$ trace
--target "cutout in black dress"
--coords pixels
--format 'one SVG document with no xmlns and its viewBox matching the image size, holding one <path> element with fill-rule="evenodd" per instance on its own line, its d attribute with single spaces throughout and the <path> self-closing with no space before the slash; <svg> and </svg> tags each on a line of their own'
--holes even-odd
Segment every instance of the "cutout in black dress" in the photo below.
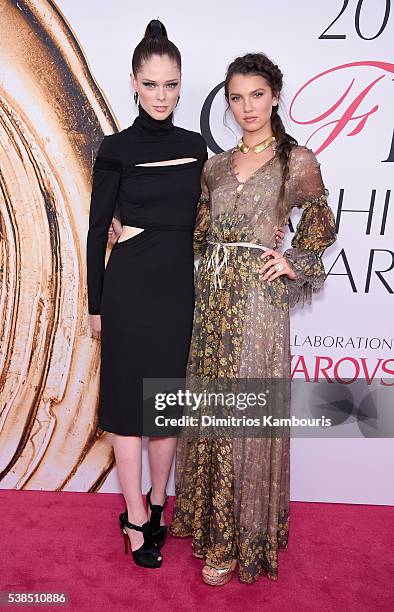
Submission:
<svg viewBox="0 0 394 612">
<path fill-rule="evenodd" d="M 98 424 L 101 429 L 121 435 L 143 436 L 142 391 L 143 378 L 184 378 L 192 330 L 194 299 L 194 262 L 192 241 L 197 205 L 200 194 L 200 175 L 207 156 L 206 145 L 200 134 L 173 126 L 171 114 L 166 120 L 155 120 L 139 106 L 139 115 L 130 127 L 116 134 L 105 136 L 100 146 L 94 167 L 87 248 L 88 296 L 90 314 L 101 314 L 101 364 Z M 116 208 L 119 212 L 122 224 L 145 229 L 140 233 L 113 246 L 106 268 L 104 263 L 108 232 Z M 194 157 L 192 162 L 157 166 L 136 166 L 144 163 L 173 160 Z"/>
</svg>

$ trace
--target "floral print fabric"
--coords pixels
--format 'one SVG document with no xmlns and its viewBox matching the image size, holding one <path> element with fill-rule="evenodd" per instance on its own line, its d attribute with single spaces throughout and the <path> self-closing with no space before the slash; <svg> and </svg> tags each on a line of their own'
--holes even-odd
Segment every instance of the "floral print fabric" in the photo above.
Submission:
<svg viewBox="0 0 394 612">
<path fill-rule="evenodd" d="M 321 254 L 335 239 L 335 219 L 327 201 L 327 196 L 316 157 L 307 147 L 295 146 L 290 154 L 289 175 L 285 188 L 285 204 L 289 215 L 294 205 L 304 209 L 290 248 L 283 254 L 298 275 L 294 281 L 282 276 L 268 284 L 259 272 L 262 251 L 255 248 L 228 246 L 226 252 L 217 243 L 249 242 L 274 249 L 277 224 L 277 203 L 282 180 L 282 166 L 276 154 L 243 183 L 239 183 L 234 170 L 234 149 L 212 157 L 205 164 L 202 179 L 202 195 L 198 210 L 194 239 L 195 252 L 200 258 L 196 282 L 196 299 L 193 332 L 188 365 L 188 377 L 209 381 L 217 379 L 290 379 L 289 306 L 310 301 L 312 293 L 322 287 L 325 277 Z M 217 568 L 228 567 L 234 557 L 238 560 L 240 580 L 251 583 L 263 573 L 275 581 L 278 571 L 278 548 L 287 549 L 289 529 L 289 476 L 290 442 L 288 437 L 245 438 L 227 437 L 212 439 L 181 436 L 178 441 L 176 464 L 176 501 L 171 532 L 179 536 L 192 536 L 194 556 L 206 558 L 208 564 Z M 290 411 L 290 400 L 283 410 Z"/>
</svg>

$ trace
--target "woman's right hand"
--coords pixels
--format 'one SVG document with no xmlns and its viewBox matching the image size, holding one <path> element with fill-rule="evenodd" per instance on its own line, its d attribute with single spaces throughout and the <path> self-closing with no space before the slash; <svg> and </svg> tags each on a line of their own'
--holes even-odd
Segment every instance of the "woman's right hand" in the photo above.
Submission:
<svg viewBox="0 0 394 612">
<path fill-rule="evenodd" d="M 108 231 L 108 240 L 111 245 L 113 245 L 117 240 L 122 233 L 123 229 L 123 227 L 119 220 L 113 217 L 111 225 Z"/>
<path fill-rule="evenodd" d="M 95 315 L 90 314 L 89 316 L 90 324 L 92 331 L 98 334 L 101 332 L 101 315 L 99 314 L 93 314 Z"/>
<path fill-rule="evenodd" d="M 283 244 L 284 238 L 285 236 L 286 226 L 282 226 L 278 228 L 277 229 L 275 236 L 275 247 L 284 245 Z"/>
</svg>

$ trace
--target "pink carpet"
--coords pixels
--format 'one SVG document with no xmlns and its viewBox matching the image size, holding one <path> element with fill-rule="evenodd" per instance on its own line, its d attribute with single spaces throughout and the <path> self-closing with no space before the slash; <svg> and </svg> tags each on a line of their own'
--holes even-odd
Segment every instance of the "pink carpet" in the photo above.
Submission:
<svg viewBox="0 0 394 612">
<path fill-rule="evenodd" d="M 159 570 L 147 570 L 135 566 L 130 556 L 124 555 L 122 538 L 118 524 L 118 513 L 123 510 L 122 496 L 117 494 L 85 494 L 77 493 L 0 490 L 1 524 L 1 590 L 46 591 L 66 591 L 71 595 L 69 608 L 49 606 L 7 606 L 4 610 L 57 610 L 118 612 L 129 611 L 188 611 L 205 610 L 215 612 L 236 610 L 303 611 L 390 611 L 394 609 L 394 507 L 292 502 L 289 550 L 279 552 L 279 581 L 274 582 L 263 577 L 254 585 L 241 584 L 236 576 L 229 585 L 219 588 L 204 585 L 199 577 L 203 562 L 192 557 L 190 539 L 169 538 L 163 550 L 164 564 Z"/>
</svg>

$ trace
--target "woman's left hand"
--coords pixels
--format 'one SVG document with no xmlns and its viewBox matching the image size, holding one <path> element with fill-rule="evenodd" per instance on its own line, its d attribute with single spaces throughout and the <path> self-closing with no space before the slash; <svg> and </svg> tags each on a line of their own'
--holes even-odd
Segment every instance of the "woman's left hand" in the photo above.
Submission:
<svg viewBox="0 0 394 612">
<path fill-rule="evenodd" d="M 263 259 L 270 256 L 270 259 L 260 267 L 259 272 L 263 275 L 262 279 L 270 282 L 283 275 L 287 276 L 291 280 L 296 280 L 296 273 L 283 255 L 274 250 L 271 249 L 266 251 L 260 258 Z"/>
</svg>

